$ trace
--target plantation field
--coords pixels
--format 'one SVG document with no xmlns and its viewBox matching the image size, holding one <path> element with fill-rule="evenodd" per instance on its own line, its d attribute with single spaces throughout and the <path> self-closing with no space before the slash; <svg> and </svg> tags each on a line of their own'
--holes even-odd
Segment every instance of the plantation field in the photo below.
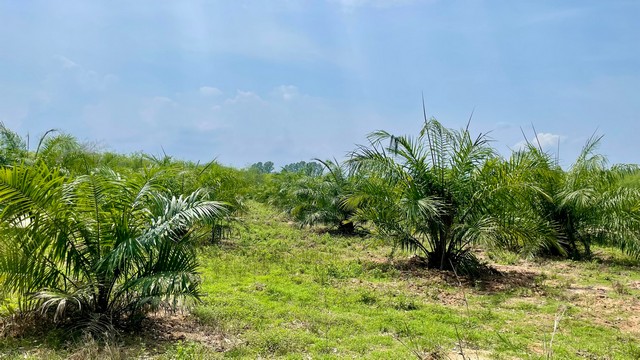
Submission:
<svg viewBox="0 0 640 360">
<path fill-rule="evenodd" d="M 177 313 L 159 312 L 146 319 L 142 331 L 123 334 L 105 344 L 86 338 L 71 340 L 55 330 L 30 329 L 25 337 L 11 337 L 22 325 L 19 318 L 4 324 L 6 337 L 0 340 L 0 359 L 47 358 L 144 358 L 165 359 L 252 358 L 329 359 L 334 358 L 415 359 L 635 359 L 640 358 L 640 272 L 635 261 L 615 249 L 595 247 L 592 261 L 537 259 L 529 262 L 507 252 L 488 253 L 477 251 L 477 255 L 497 270 L 496 274 L 474 279 L 425 268 L 419 258 L 398 250 L 393 254 L 390 242 L 371 236 L 342 236 L 314 229 L 300 228 L 271 207 L 251 201 L 241 223 L 235 224 L 231 236 L 220 244 L 201 247 L 198 254 L 203 293 L 202 302 L 191 306 L 191 310 Z"/>
</svg>

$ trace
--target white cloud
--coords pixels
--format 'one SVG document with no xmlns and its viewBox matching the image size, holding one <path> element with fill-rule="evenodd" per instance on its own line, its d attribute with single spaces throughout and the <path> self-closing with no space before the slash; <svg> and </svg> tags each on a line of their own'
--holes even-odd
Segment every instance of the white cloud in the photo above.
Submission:
<svg viewBox="0 0 640 360">
<path fill-rule="evenodd" d="M 284 100 L 287 101 L 291 100 L 296 97 L 299 96 L 299 92 L 297 87 L 292 85 L 282 85 L 274 89 L 274 93 L 276 94 Z"/>
<path fill-rule="evenodd" d="M 553 150 L 557 149 L 559 143 L 563 143 L 567 137 L 562 135 L 555 134 L 549 133 L 538 133 L 536 137 L 529 139 L 529 143 L 535 146 L 539 146 L 545 151 Z M 527 140 L 523 140 L 514 145 L 514 149 L 517 150 L 525 148 L 527 145 Z"/>
<path fill-rule="evenodd" d="M 256 101 L 265 105 L 267 102 L 263 100 L 260 96 L 253 92 L 249 91 L 237 90 L 237 93 L 235 97 L 226 99 L 224 104 L 229 104 L 231 105 L 246 102 Z"/>
<path fill-rule="evenodd" d="M 199 88 L 199 90 L 200 94 L 204 96 L 218 96 L 222 94 L 223 92 L 219 89 L 215 87 L 207 86 L 203 86 Z"/>
</svg>

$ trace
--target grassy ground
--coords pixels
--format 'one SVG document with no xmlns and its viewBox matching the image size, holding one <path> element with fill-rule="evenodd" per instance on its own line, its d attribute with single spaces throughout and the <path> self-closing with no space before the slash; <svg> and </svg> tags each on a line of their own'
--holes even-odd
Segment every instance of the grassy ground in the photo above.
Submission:
<svg viewBox="0 0 640 360">
<path fill-rule="evenodd" d="M 382 359 L 412 358 L 527 359 L 607 359 L 640 359 L 640 272 L 635 262 L 616 251 L 596 248 L 596 259 L 589 262 L 553 261 L 527 262 L 507 253 L 490 254 L 491 262 L 503 275 L 479 280 L 459 279 L 454 274 L 425 270 L 417 259 L 401 253 L 390 259 L 391 248 L 380 239 L 336 236 L 295 227 L 266 206 L 251 202 L 245 228 L 239 229 L 229 241 L 201 249 L 204 302 L 194 307 L 190 314 L 157 314 L 140 333 L 125 335 L 104 347 L 87 338 L 65 343 L 56 332 L 15 339 L 10 337 L 0 340 L 0 358 L 149 358 L 172 359 L 208 358 L 359 358 Z"/>
</svg>

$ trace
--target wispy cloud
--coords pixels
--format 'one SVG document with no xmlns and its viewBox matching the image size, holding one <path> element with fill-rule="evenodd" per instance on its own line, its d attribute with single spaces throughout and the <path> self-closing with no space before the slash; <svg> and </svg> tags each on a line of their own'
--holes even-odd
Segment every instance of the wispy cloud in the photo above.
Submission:
<svg viewBox="0 0 640 360">
<path fill-rule="evenodd" d="M 61 55 L 55 55 L 54 58 L 56 60 L 62 65 L 62 67 L 67 69 L 72 68 L 78 67 L 78 64 L 66 57 Z"/>
<path fill-rule="evenodd" d="M 236 105 L 234 104 L 253 102 L 263 104 L 267 103 L 259 95 L 254 92 L 250 91 L 237 90 L 236 96 L 225 100 L 225 104 Z"/>
<path fill-rule="evenodd" d="M 49 73 L 45 82 L 48 86 L 59 87 L 65 87 L 68 92 L 70 86 L 75 86 L 81 90 L 88 91 L 103 91 L 118 81 L 118 76 L 109 73 L 103 74 L 91 69 L 88 69 L 78 63 L 67 57 L 62 55 L 54 55 L 53 59 L 60 65 L 61 71 L 57 70 Z M 61 89 L 58 88 L 53 90 L 59 91 Z"/>
<path fill-rule="evenodd" d="M 215 87 L 207 86 L 203 86 L 199 88 L 199 90 L 200 94 L 204 96 L 218 96 L 222 94 L 223 92 L 219 89 Z"/>
<path fill-rule="evenodd" d="M 297 87 L 292 85 L 282 85 L 274 89 L 274 93 L 281 98 L 286 101 L 292 100 L 294 98 L 299 95 L 299 92 Z"/>
</svg>

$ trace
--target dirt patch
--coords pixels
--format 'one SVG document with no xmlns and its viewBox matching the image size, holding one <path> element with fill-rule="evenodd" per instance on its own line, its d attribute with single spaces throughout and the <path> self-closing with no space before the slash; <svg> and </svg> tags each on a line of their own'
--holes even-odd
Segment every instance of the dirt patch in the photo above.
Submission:
<svg viewBox="0 0 640 360">
<path fill-rule="evenodd" d="M 141 327 L 142 331 L 135 333 L 144 338 L 162 343 L 173 343 L 177 341 L 188 341 L 197 342 L 207 346 L 219 352 L 224 352 L 237 344 L 237 340 L 218 330 L 198 323 L 193 317 L 183 314 L 172 314 L 158 313 L 151 315 L 144 320 Z"/>
<path fill-rule="evenodd" d="M 540 295 L 544 294 L 544 290 L 541 286 L 541 274 L 537 271 L 532 271 L 525 269 L 518 269 L 512 266 L 508 268 L 495 267 L 500 271 L 500 275 L 488 276 L 475 280 L 473 283 L 477 293 L 484 294 L 489 294 L 503 292 L 509 292 L 518 289 L 526 289 L 532 295 Z"/>
<path fill-rule="evenodd" d="M 531 307 L 531 314 L 527 316 L 533 323 L 553 325 L 555 313 L 536 314 L 536 309 L 549 303 L 545 300 L 558 301 L 568 310 L 561 323 L 562 328 L 569 319 L 615 329 L 634 339 L 640 339 L 640 298 L 637 292 L 640 288 L 640 281 L 626 278 L 623 272 L 610 279 L 593 277 L 594 267 L 591 263 L 547 260 L 531 261 L 521 260 L 517 264 L 507 265 L 491 264 L 494 273 L 478 277 L 456 276 L 454 272 L 428 269 L 424 258 L 413 256 L 402 259 L 392 259 L 370 255 L 365 262 L 369 268 L 393 269 L 397 277 L 401 279 L 403 284 L 396 290 L 409 292 L 445 306 L 461 308 L 465 306 L 465 297 L 472 299 L 478 296 L 506 293 L 507 297 L 500 306 L 513 307 L 526 311 Z M 445 353 L 443 358 L 456 358 L 453 353 Z M 634 274 L 634 267 L 627 270 Z"/>
<path fill-rule="evenodd" d="M 547 286 L 559 291 L 560 297 L 578 311 L 573 316 L 602 326 L 617 328 L 622 332 L 636 336 L 640 335 L 640 312 L 640 301 L 628 291 L 621 291 L 628 289 L 640 289 L 640 281 L 632 281 L 622 286 L 622 290 L 616 288 L 616 282 L 611 286 L 603 284 L 587 285 L 578 284 L 584 275 L 581 271 L 582 265 L 578 263 L 556 262 L 550 261 L 543 264 L 536 264 L 526 263 L 514 266 L 496 266 L 502 273 L 521 273 L 515 279 L 524 279 L 533 277 L 535 287 L 544 281 L 544 285 L 538 286 L 543 292 Z M 546 273 L 554 274 L 555 279 L 546 279 Z"/>
<path fill-rule="evenodd" d="M 495 357 L 488 351 L 474 349 L 468 348 L 464 348 L 463 347 L 461 351 L 459 346 L 456 346 L 455 350 L 450 352 L 445 358 L 449 360 L 484 360 L 495 359 Z M 516 358 L 510 357 L 500 357 L 503 359 L 514 359 Z"/>
<path fill-rule="evenodd" d="M 452 271 L 445 271 L 434 269 L 428 269 L 426 266 L 426 260 L 420 257 L 414 256 L 404 260 L 394 261 L 394 267 L 402 273 L 403 277 L 415 279 L 420 278 L 444 283 L 450 286 L 457 287 L 462 286 L 480 294 L 488 294 L 509 291 L 520 288 L 525 288 L 541 294 L 543 291 L 540 285 L 540 280 L 543 276 L 540 271 L 528 266 L 517 266 L 495 265 L 487 266 L 487 270 L 476 276 L 466 276 L 458 275 Z M 378 263 L 381 259 L 376 259 Z"/>
<path fill-rule="evenodd" d="M 618 325 L 619 329 L 624 332 L 633 333 L 640 336 L 640 315 L 635 315 L 640 312 L 640 306 L 635 306 L 637 307 L 633 307 L 634 315 L 629 316 Z"/>
<path fill-rule="evenodd" d="M 45 335 L 50 329 L 55 327 L 54 323 L 39 313 L 34 311 L 35 312 L 16 313 L 10 316 L 4 318 L 0 318 L 0 338 L 21 338 L 32 337 L 34 338 Z"/>
<path fill-rule="evenodd" d="M 632 289 L 640 290 L 640 281 L 631 281 L 628 286 Z"/>
<path fill-rule="evenodd" d="M 578 287 L 572 286 L 566 290 L 568 293 L 573 294 L 570 298 L 571 304 L 580 309 L 579 317 L 602 326 L 617 328 L 622 332 L 640 335 L 640 304 L 637 300 L 629 296 L 624 296 L 612 298 L 610 295 L 611 289 L 603 286 L 593 287 Z"/>
<path fill-rule="evenodd" d="M 607 292 L 612 290 L 610 288 L 602 286 L 589 286 L 583 287 L 573 284 L 566 289 L 566 292 L 572 295 L 585 296 L 585 295 L 597 298 L 607 298 Z"/>
</svg>

